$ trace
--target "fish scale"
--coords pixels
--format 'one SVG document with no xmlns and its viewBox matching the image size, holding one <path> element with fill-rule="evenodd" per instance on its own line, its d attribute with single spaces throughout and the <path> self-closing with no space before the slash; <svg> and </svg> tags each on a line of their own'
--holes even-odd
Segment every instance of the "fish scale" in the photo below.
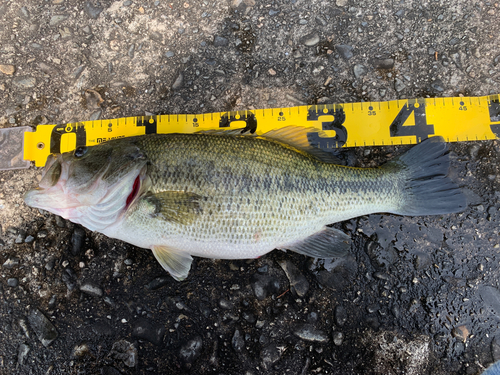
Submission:
<svg viewBox="0 0 500 375">
<path fill-rule="evenodd" d="M 392 201 L 399 195 L 388 175 L 384 175 L 380 169 L 362 169 L 345 167 L 324 163 L 311 156 L 279 143 L 260 138 L 194 134 L 196 135 L 168 135 L 142 138 L 138 143 L 149 161 L 148 173 L 152 179 L 151 192 L 178 190 L 197 194 L 204 198 L 200 203 L 201 214 L 192 225 L 177 224 L 168 229 L 181 238 L 186 238 L 185 247 L 191 249 L 192 255 L 216 257 L 242 258 L 237 246 L 257 245 L 254 252 L 246 256 L 259 256 L 270 246 L 278 247 L 316 232 L 327 223 L 334 222 L 373 211 L 382 207 L 390 211 Z M 142 232 L 147 238 L 149 218 L 147 214 L 140 217 L 129 217 L 131 222 L 145 222 Z M 231 246 L 234 254 L 225 254 L 227 244 Z M 168 143 L 169 147 L 161 147 L 161 143 Z M 159 218 L 158 227 L 164 225 Z"/>
</svg>

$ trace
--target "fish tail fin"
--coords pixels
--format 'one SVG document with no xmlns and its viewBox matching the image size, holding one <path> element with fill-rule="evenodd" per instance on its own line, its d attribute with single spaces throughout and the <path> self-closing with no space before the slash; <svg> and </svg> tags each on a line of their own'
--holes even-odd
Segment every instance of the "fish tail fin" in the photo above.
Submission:
<svg viewBox="0 0 500 375">
<path fill-rule="evenodd" d="M 383 168 L 396 169 L 404 179 L 402 183 L 402 198 L 397 208 L 390 212 L 401 215 L 436 215 L 460 212 L 464 210 L 467 204 L 465 197 L 458 186 L 447 177 L 450 164 L 448 146 L 441 137 L 433 137 L 420 143 L 401 156 L 384 165 Z"/>
</svg>

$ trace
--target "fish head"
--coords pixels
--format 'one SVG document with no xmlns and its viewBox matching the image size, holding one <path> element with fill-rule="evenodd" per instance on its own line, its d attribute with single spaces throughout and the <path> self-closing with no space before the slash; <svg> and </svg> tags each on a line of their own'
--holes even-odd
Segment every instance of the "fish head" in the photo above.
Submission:
<svg viewBox="0 0 500 375">
<path fill-rule="evenodd" d="M 117 142 L 105 143 L 91 147 L 78 147 L 74 151 L 49 156 L 38 188 L 28 191 L 24 197 L 25 203 L 31 207 L 43 209 L 85 226 L 92 230 L 98 230 L 114 223 L 145 189 L 147 162 L 146 157 L 133 142 L 124 139 Z"/>
</svg>

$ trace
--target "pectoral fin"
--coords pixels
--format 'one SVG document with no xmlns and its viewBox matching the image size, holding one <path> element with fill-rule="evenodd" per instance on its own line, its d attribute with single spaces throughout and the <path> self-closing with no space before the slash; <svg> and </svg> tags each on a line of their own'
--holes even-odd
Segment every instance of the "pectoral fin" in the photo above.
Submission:
<svg viewBox="0 0 500 375">
<path fill-rule="evenodd" d="M 341 257 L 347 255 L 350 249 L 350 237 L 341 231 L 330 227 L 324 227 L 324 229 L 310 236 L 303 240 L 283 246 L 282 248 L 294 251 L 294 252 L 316 258 L 324 258 Z"/>
<path fill-rule="evenodd" d="M 179 281 L 183 281 L 188 275 L 191 265 L 193 258 L 189 255 L 169 248 L 165 246 L 153 246 L 152 250 L 155 257 L 161 265 L 175 280 Z"/>
<path fill-rule="evenodd" d="M 200 203 L 201 196 L 191 193 L 180 191 L 165 191 L 156 194 L 152 194 L 146 197 L 145 198 L 149 204 L 154 205 L 154 212 L 152 215 L 157 217 L 159 216 L 167 221 L 172 221 L 181 224 L 187 225 L 192 223 L 198 216 L 201 212 Z"/>
</svg>

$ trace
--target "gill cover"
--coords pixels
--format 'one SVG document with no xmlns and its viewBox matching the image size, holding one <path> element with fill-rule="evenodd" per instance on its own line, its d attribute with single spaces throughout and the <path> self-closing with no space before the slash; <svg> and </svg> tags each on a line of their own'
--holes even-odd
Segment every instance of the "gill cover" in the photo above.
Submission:
<svg viewBox="0 0 500 375">
<path fill-rule="evenodd" d="M 146 175 L 146 158 L 134 142 L 134 137 L 117 141 L 112 145 L 105 143 L 92 147 L 79 147 L 73 152 L 49 156 L 39 187 L 28 192 L 25 196 L 25 202 L 30 206 L 43 209 L 85 226 L 91 230 L 102 230 L 117 221 L 123 213 L 125 209 L 129 207 L 145 189 Z"/>
</svg>

